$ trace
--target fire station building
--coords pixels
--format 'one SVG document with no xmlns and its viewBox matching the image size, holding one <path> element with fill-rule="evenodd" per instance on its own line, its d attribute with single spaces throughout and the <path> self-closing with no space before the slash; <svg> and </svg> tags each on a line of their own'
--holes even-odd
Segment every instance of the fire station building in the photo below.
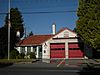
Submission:
<svg viewBox="0 0 100 75">
<path fill-rule="evenodd" d="M 24 53 L 26 54 L 30 52 L 35 52 L 36 56 L 36 58 L 47 59 L 64 59 L 62 58 L 68 59 L 81 58 L 79 59 L 84 58 L 84 44 L 79 38 L 75 32 L 67 28 L 63 28 L 58 31 L 57 33 L 55 32 L 56 30 L 55 31 L 56 27 L 54 23 L 52 26 L 53 34 L 41 35 L 33 35 L 26 38 L 22 40 L 18 43 L 16 47 L 19 52 L 20 53 Z"/>
</svg>

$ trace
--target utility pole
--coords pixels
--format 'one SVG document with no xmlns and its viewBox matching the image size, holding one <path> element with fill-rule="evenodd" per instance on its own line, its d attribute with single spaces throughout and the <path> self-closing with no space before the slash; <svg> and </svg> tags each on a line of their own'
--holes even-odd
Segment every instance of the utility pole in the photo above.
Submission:
<svg viewBox="0 0 100 75">
<path fill-rule="evenodd" d="M 10 58 L 10 29 L 11 25 L 10 18 L 10 0 L 9 0 L 8 5 L 8 61 Z"/>
</svg>

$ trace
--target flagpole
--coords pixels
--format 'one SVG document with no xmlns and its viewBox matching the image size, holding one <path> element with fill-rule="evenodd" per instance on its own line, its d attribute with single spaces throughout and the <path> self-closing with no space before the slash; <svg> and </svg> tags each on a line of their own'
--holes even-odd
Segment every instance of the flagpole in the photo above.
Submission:
<svg viewBox="0 0 100 75">
<path fill-rule="evenodd" d="M 10 0 L 9 0 L 8 9 L 8 61 L 10 58 L 10 28 L 11 24 L 10 21 Z"/>
</svg>

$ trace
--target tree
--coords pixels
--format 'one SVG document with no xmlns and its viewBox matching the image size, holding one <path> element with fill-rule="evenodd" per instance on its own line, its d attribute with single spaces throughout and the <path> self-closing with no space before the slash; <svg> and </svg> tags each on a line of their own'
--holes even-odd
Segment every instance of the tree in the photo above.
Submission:
<svg viewBox="0 0 100 75">
<path fill-rule="evenodd" d="M 18 51 L 14 49 L 14 51 L 13 49 L 10 53 L 10 58 L 12 59 L 16 59 L 18 57 L 19 53 Z"/>
<path fill-rule="evenodd" d="M 29 34 L 29 36 L 32 36 L 33 34 L 32 30 Z"/>
<path fill-rule="evenodd" d="M 11 18 L 10 16 L 11 27 L 15 30 L 16 34 L 18 30 L 19 32 L 20 30 L 20 38 L 22 38 L 24 34 L 23 20 L 22 16 L 19 10 L 17 9 L 19 8 L 11 8 L 10 10 L 10 14 Z M 8 26 L 8 13 L 5 19 L 5 26 Z"/>
<path fill-rule="evenodd" d="M 78 34 L 85 43 L 86 43 L 93 48 L 94 51 L 99 51 L 100 49 L 100 0 L 79 0 L 79 5 L 78 9 L 77 14 L 79 18 L 77 21 L 77 25 L 76 29 Z"/>
<path fill-rule="evenodd" d="M 10 17 L 11 15 L 10 20 L 11 24 L 10 31 L 10 51 L 14 50 L 15 45 L 18 41 L 18 36 L 17 38 L 16 33 L 19 29 L 21 35 L 20 38 L 23 37 L 24 32 L 23 21 L 21 14 L 18 10 L 17 8 L 11 8 L 10 12 L 11 10 Z M 7 58 L 8 52 L 8 13 L 5 19 L 5 25 L 4 26 L 0 28 L 0 58 Z"/>
<path fill-rule="evenodd" d="M 76 28 L 74 28 L 73 31 L 76 32 Z"/>
<path fill-rule="evenodd" d="M 7 38 L 6 38 L 7 36 L 6 35 L 7 32 L 6 32 L 8 30 L 4 29 L 4 27 L 0 28 L 0 58 L 4 58 L 5 56 L 7 56 L 7 51 L 5 51 L 5 48 L 7 48 L 7 43 L 6 43 L 7 42 Z M 6 53 L 4 54 L 4 53 Z M 5 37 L 4 36 L 5 36 Z M 6 55 L 5 54 L 6 54 Z"/>
<path fill-rule="evenodd" d="M 4 27 L 0 28 L 0 58 L 7 58 L 8 52 L 8 36 L 7 38 L 8 34 L 8 28 L 7 27 Z M 16 35 L 13 29 L 11 27 L 10 35 L 11 33 L 10 40 L 11 38 L 10 45 L 10 51 L 14 49 L 16 41 L 15 37 L 16 39 Z"/>
</svg>

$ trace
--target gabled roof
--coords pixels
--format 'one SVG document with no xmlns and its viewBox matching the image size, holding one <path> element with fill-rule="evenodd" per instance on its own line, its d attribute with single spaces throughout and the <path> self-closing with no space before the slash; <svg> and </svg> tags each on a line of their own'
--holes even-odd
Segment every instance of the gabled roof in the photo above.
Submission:
<svg viewBox="0 0 100 75">
<path fill-rule="evenodd" d="M 44 42 L 51 38 L 53 35 L 33 35 L 31 36 L 30 36 L 20 41 L 17 45 L 18 46 L 25 46 L 25 45 L 29 46 L 36 45 L 40 45 Z"/>
<path fill-rule="evenodd" d="M 54 35 L 49 34 L 51 35 L 33 35 L 26 38 L 20 41 L 17 45 L 18 46 L 31 46 L 34 45 L 32 46 L 38 45 L 42 45 L 42 43 L 43 43 L 51 38 L 52 38 L 65 30 L 68 30 L 74 33 L 75 33 L 75 32 L 67 28 L 62 28 L 58 31 L 59 32 Z"/>
<path fill-rule="evenodd" d="M 76 34 L 74 31 L 66 27 L 62 28 L 56 33 L 56 35 L 64 31 L 65 30 L 69 30 L 71 32 Z"/>
</svg>

